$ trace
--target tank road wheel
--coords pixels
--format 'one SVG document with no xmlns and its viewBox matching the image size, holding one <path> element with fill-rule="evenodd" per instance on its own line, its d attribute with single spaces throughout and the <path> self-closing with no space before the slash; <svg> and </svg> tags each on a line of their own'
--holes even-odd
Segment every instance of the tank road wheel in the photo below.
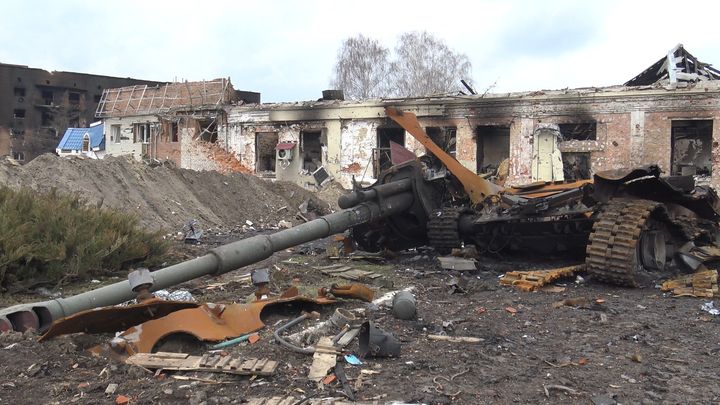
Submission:
<svg viewBox="0 0 720 405">
<path fill-rule="evenodd" d="M 586 250 L 586 261 L 588 273 L 595 279 L 612 284 L 630 287 L 638 287 L 641 280 L 648 271 L 661 272 L 665 270 L 668 254 L 673 252 L 667 246 L 672 243 L 672 237 L 666 224 L 667 218 L 664 205 L 647 199 L 612 199 L 601 211 L 594 222 Z"/>
</svg>

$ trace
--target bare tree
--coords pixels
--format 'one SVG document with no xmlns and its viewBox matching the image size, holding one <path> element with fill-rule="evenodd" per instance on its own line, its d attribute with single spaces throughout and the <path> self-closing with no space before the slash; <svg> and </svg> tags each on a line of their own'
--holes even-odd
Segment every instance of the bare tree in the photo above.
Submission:
<svg viewBox="0 0 720 405">
<path fill-rule="evenodd" d="M 426 32 L 412 32 L 403 34 L 400 38 L 395 50 L 395 60 L 392 64 L 391 72 L 392 94 L 402 97 L 427 95 L 452 92 L 461 90 L 461 78 L 470 81 L 471 63 L 465 54 L 455 52 L 448 47 L 446 43 Z"/>
<path fill-rule="evenodd" d="M 349 38 L 344 41 L 338 54 L 338 59 L 334 71 L 334 77 L 330 84 L 335 88 L 343 90 L 346 98 L 355 99 L 379 98 L 388 95 L 388 84 L 387 80 L 390 63 L 388 59 L 389 51 L 376 40 L 359 35 L 355 37 Z"/>
</svg>

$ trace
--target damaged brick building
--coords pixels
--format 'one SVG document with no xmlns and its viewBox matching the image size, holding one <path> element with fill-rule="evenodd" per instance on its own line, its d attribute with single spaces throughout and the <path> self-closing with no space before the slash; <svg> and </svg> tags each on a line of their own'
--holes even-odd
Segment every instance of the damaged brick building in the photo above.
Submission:
<svg viewBox="0 0 720 405">
<path fill-rule="evenodd" d="M 353 177 L 366 183 L 372 182 L 380 171 L 390 166 L 390 149 L 393 144 L 401 145 L 418 155 L 426 153 L 423 147 L 385 115 L 384 107 L 392 106 L 415 113 L 431 138 L 469 168 L 479 173 L 502 172 L 508 186 L 548 179 L 538 175 L 544 153 L 552 153 L 563 162 L 560 179 L 589 178 L 593 172 L 635 165 L 658 164 L 667 174 L 692 174 L 720 186 L 720 168 L 718 164 L 720 128 L 720 72 L 701 62 L 679 45 L 646 70 L 623 85 L 606 87 L 500 94 L 470 95 L 458 94 L 417 98 L 369 100 L 358 102 L 343 101 L 327 91 L 319 101 L 269 104 L 234 104 L 230 96 L 217 90 L 212 97 L 203 88 L 195 87 L 191 102 L 169 107 L 160 103 L 162 89 L 141 96 L 141 89 L 122 88 L 118 101 L 110 90 L 103 97 L 104 107 L 98 110 L 101 117 L 109 117 L 105 123 L 108 154 L 126 153 L 173 161 L 182 167 L 199 170 L 248 170 L 262 176 L 291 181 L 310 188 L 330 177 L 350 188 Z M 551 139 L 541 129 L 552 127 L 559 136 Z"/>
<path fill-rule="evenodd" d="M 104 90 L 95 116 L 103 119 L 105 125 L 106 151 L 108 155 L 131 155 L 139 160 L 144 158 L 170 161 L 180 167 L 196 170 L 247 171 L 229 151 L 226 145 L 231 145 L 226 132 L 219 130 L 226 127 L 227 117 L 225 108 L 240 100 L 244 102 L 259 102 L 259 93 L 235 91 L 229 79 L 218 79 L 210 81 L 174 83 L 161 86 L 140 85 Z"/>
<path fill-rule="evenodd" d="M 566 178 L 589 178 L 593 172 L 632 165 L 657 164 L 668 174 L 695 174 L 720 185 L 718 160 L 720 128 L 720 72 L 698 60 L 679 45 L 645 71 L 621 86 L 487 95 L 454 95 L 409 99 L 389 99 L 354 102 L 322 99 L 314 102 L 249 105 L 228 108 L 227 129 L 228 138 L 235 140 L 230 147 L 243 164 L 259 173 L 272 173 L 279 179 L 293 181 L 305 186 L 316 184 L 318 179 L 310 175 L 320 167 L 347 188 L 353 176 L 368 182 L 389 164 L 390 142 L 401 144 L 417 154 L 426 152 L 421 145 L 384 115 L 384 107 L 391 105 L 416 114 L 429 135 L 467 167 L 479 173 L 494 171 L 507 158 L 507 184 L 519 184 L 534 181 L 532 165 L 537 161 L 538 148 L 536 130 L 546 124 L 557 124 L 562 135 L 557 144 L 562 156 Z"/>
<path fill-rule="evenodd" d="M 43 153 L 53 152 L 60 138 L 68 127 L 88 127 L 94 120 L 95 111 L 104 89 L 137 84 L 150 85 L 157 85 L 162 83 L 151 81 L 72 72 L 48 71 L 21 65 L 0 63 L 0 156 L 10 156 L 19 161 L 28 161 Z"/>
</svg>

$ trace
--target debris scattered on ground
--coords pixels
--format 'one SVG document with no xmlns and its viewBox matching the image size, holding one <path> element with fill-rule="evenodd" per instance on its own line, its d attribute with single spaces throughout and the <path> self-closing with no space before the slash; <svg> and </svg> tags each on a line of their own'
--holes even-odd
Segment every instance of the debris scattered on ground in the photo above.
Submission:
<svg viewBox="0 0 720 405">
<path fill-rule="evenodd" d="M 476 260 L 472 259 L 466 259 L 458 257 L 452 256 L 440 256 L 438 258 L 441 268 L 448 270 L 469 271 L 473 271 L 477 270 L 477 264 Z"/>
<path fill-rule="evenodd" d="M 480 343 L 484 341 L 484 339 L 475 337 L 458 336 L 438 335 L 428 335 L 428 339 L 436 341 L 443 341 L 453 343 Z"/>
<path fill-rule="evenodd" d="M 126 363 L 152 369 L 174 370 L 181 371 L 195 371 L 216 372 L 243 375 L 260 375 L 265 376 L 275 373 L 279 362 L 267 359 L 247 358 L 238 357 L 230 355 L 223 356 L 218 353 L 210 353 L 199 356 L 194 356 L 184 353 L 178 353 L 158 352 L 156 353 L 138 353 L 127 358 Z"/>
<path fill-rule="evenodd" d="M 382 275 L 370 271 L 355 269 L 349 266 L 343 266 L 337 267 L 329 268 L 321 270 L 323 274 L 355 281 L 360 281 L 368 279 L 375 279 L 381 277 Z"/>
<path fill-rule="evenodd" d="M 716 316 L 720 315 L 720 309 L 715 307 L 713 302 L 708 302 L 701 305 L 700 309 L 712 315 Z"/>
<path fill-rule="evenodd" d="M 504 277 L 500 279 L 500 284 L 514 286 L 523 291 L 535 291 L 548 284 L 558 279 L 566 277 L 571 277 L 585 270 L 585 264 L 549 270 L 531 271 L 513 271 L 505 273 Z"/>
<path fill-rule="evenodd" d="M 718 270 L 705 270 L 682 276 L 663 282 L 661 287 L 661 291 L 666 292 L 670 292 L 675 296 L 705 297 L 710 298 L 720 296 L 718 288 Z"/>
</svg>

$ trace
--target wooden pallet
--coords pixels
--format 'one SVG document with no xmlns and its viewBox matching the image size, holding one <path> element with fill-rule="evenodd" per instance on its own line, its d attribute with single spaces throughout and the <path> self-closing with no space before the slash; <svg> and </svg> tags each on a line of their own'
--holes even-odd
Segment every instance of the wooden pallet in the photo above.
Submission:
<svg viewBox="0 0 720 405">
<path fill-rule="evenodd" d="M 500 282 L 503 285 L 511 285 L 516 287 L 523 291 L 534 291 L 551 282 L 560 278 L 573 276 L 577 273 L 585 270 L 585 265 L 577 265 L 552 270 L 532 271 L 515 271 L 507 272 Z"/>
<path fill-rule="evenodd" d="M 718 270 L 704 270 L 691 274 L 678 277 L 674 279 L 663 282 L 661 287 L 661 291 L 666 292 L 671 292 L 676 296 L 686 296 L 711 298 L 720 296 L 718 288 Z"/>
<path fill-rule="evenodd" d="M 349 266 L 339 266 L 341 267 L 323 268 L 319 270 L 324 274 L 335 277 L 339 277 L 350 280 L 355 281 L 361 281 L 367 279 L 375 279 L 381 277 L 382 275 L 369 271 L 355 269 Z"/>
<path fill-rule="evenodd" d="M 252 358 L 242 359 L 237 356 L 222 356 L 216 353 L 208 353 L 201 356 L 194 356 L 184 353 L 178 353 L 158 352 L 156 353 L 139 353 L 129 357 L 126 361 L 126 363 L 153 369 L 175 370 L 182 371 L 198 371 L 217 372 L 242 375 L 259 375 L 263 376 L 272 375 L 276 370 L 278 366 L 278 362 L 266 359 L 262 359 Z"/>
</svg>

